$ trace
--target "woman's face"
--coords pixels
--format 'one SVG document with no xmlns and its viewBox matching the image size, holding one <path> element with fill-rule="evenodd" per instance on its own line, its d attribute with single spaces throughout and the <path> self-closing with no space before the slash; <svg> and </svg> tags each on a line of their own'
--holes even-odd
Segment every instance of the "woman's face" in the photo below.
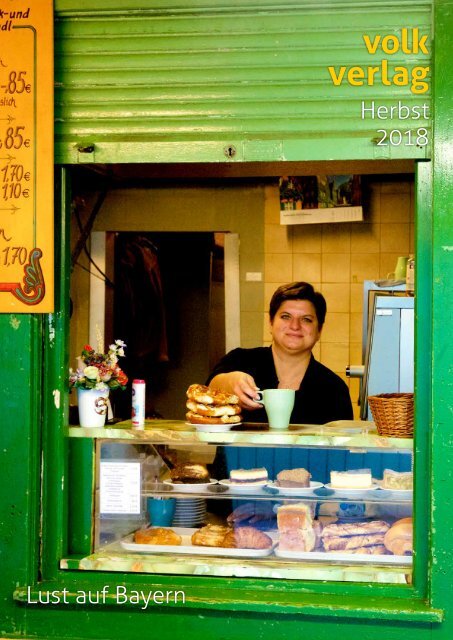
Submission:
<svg viewBox="0 0 453 640">
<path fill-rule="evenodd" d="M 314 305 L 310 301 L 304 300 L 288 300 L 282 303 L 270 324 L 270 328 L 274 344 L 279 348 L 288 353 L 301 353 L 311 351 L 314 346 L 320 337 L 321 331 L 319 327 Z"/>
</svg>

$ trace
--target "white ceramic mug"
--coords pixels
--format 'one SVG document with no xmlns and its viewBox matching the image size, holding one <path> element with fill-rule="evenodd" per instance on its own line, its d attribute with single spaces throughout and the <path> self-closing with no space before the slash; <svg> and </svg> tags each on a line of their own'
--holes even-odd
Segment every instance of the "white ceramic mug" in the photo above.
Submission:
<svg viewBox="0 0 453 640">
<path fill-rule="evenodd" d="M 295 391 L 291 389 L 267 389 L 256 393 L 259 397 L 258 402 L 264 405 L 267 415 L 270 429 L 287 429 L 289 425 L 291 415 L 295 401 Z"/>
</svg>

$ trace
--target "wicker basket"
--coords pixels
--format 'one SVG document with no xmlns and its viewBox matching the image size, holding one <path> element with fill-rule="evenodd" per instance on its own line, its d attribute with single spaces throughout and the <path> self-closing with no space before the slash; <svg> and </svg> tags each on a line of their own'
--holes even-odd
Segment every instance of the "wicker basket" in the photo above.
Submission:
<svg viewBox="0 0 453 640">
<path fill-rule="evenodd" d="M 414 426 L 414 393 L 392 393 L 390 394 L 381 394 L 373 396 L 369 396 L 368 400 L 372 415 L 377 428 L 378 434 L 382 436 L 407 438 L 413 436 Z"/>
</svg>

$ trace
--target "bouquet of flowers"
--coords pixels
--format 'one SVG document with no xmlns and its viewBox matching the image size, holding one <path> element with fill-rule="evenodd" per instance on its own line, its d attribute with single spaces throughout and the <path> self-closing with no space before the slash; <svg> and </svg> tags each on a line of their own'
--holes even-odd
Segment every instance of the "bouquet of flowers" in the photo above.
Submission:
<svg viewBox="0 0 453 640">
<path fill-rule="evenodd" d="M 112 390 L 117 389 L 125 390 L 128 379 L 126 375 L 118 365 L 119 358 L 125 356 L 124 351 L 125 343 L 121 340 L 115 340 L 114 344 L 110 345 L 107 353 L 102 353 L 103 349 L 98 347 L 98 352 L 89 345 L 85 345 L 80 356 L 78 358 L 78 367 L 76 371 L 70 369 L 69 384 L 70 388 L 95 389 L 99 390 L 110 389 Z"/>
</svg>

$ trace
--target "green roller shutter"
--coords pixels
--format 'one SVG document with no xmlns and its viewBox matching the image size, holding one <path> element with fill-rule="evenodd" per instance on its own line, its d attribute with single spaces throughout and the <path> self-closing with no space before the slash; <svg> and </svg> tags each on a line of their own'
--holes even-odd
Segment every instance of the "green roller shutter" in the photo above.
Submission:
<svg viewBox="0 0 453 640">
<path fill-rule="evenodd" d="M 300 160 L 402 158 L 429 158 L 429 146 L 417 134 L 417 129 L 429 126 L 427 118 L 373 119 L 361 116 L 361 104 L 389 107 L 401 104 L 411 110 L 430 104 L 430 89 L 416 95 L 409 84 L 400 87 L 392 83 L 395 66 L 405 68 L 410 79 L 413 68 L 431 66 L 431 2 L 419 0 L 401 1 L 300 1 L 192 0 L 93 1 L 57 0 L 55 10 L 55 76 L 56 158 L 58 162 L 195 162 Z M 378 47 L 374 55 L 367 51 L 363 36 L 368 35 L 372 45 L 376 36 L 387 37 L 387 54 Z M 393 133 L 392 144 L 377 145 L 378 129 L 401 131 L 401 140 Z M 335 87 L 328 66 L 338 74 L 345 65 L 345 80 Z M 382 59 L 388 60 L 390 84 L 382 85 Z M 367 84 L 368 66 L 377 66 L 372 86 Z M 365 71 L 353 71 L 352 84 L 348 83 L 346 74 L 354 65 Z M 401 51 L 400 42 L 403 31 L 407 35 L 406 52 Z"/>
</svg>

